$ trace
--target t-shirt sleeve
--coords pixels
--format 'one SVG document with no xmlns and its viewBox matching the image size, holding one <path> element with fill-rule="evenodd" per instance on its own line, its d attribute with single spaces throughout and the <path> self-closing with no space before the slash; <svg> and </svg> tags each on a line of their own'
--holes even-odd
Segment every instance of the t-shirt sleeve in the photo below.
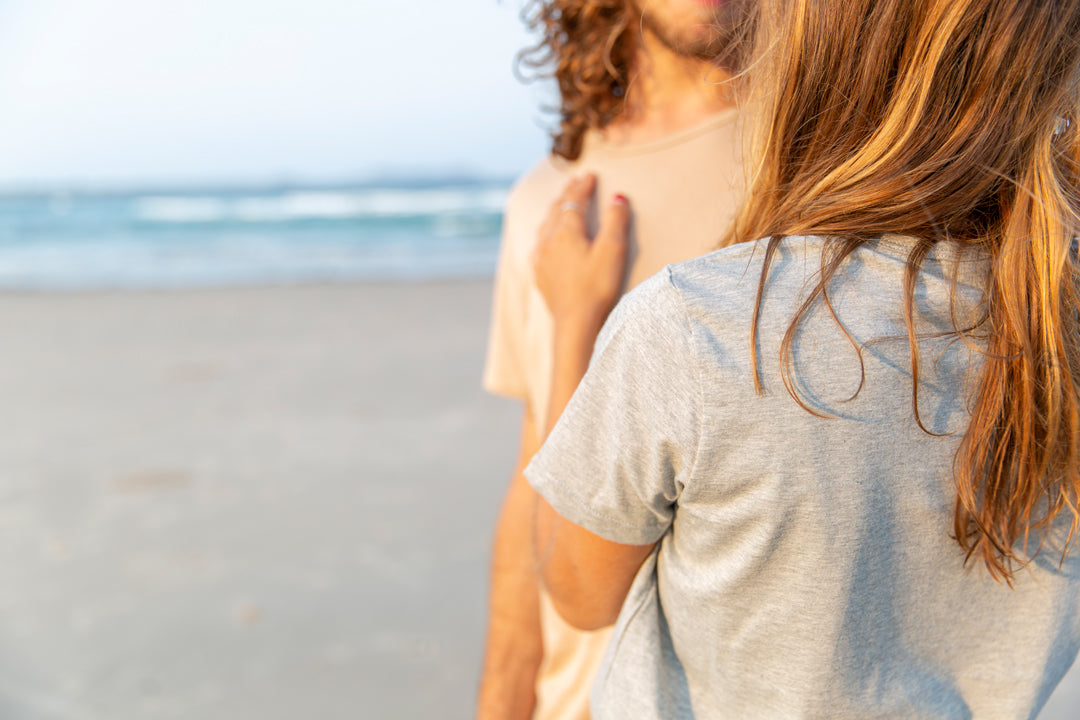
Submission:
<svg viewBox="0 0 1080 720">
<path fill-rule="evenodd" d="M 495 277 L 491 320 L 482 386 L 491 393 L 523 400 L 527 398 L 527 374 L 524 360 L 529 286 L 531 274 L 520 245 L 524 240 L 521 233 L 519 212 L 515 211 L 520 190 L 515 188 L 506 205 Z"/>
<path fill-rule="evenodd" d="M 659 540 L 670 528 L 680 492 L 693 470 L 701 424 L 701 385 L 692 332 L 680 297 L 666 269 L 628 294 L 613 312 L 599 338 L 588 371 L 548 439 L 524 473 L 532 485 L 563 517 L 609 540 L 627 544 L 647 544 Z"/>
</svg>

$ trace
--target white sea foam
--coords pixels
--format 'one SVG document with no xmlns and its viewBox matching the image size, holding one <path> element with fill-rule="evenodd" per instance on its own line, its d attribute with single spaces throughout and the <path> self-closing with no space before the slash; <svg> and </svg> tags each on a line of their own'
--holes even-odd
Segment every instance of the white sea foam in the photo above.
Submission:
<svg viewBox="0 0 1080 720">
<path fill-rule="evenodd" d="M 227 203 L 218 197 L 152 196 L 139 198 L 137 202 L 136 216 L 141 219 L 159 222 L 185 223 L 212 222 L 224 219 L 227 214 Z"/>
<path fill-rule="evenodd" d="M 478 187 L 480 188 L 384 189 L 345 191 L 295 191 L 274 195 L 232 196 L 144 196 L 136 199 L 135 215 L 141 220 L 162 223 L 252 222 L 268 223 L 323 219 L 382 219 L 470 214 L 492 214 L 500 212 L 506 200 L 507 190 L 501 187 Z"/>
<path fill-rule="evenodd" d="M 499 220 L 508 190 L 493 184 L 406 189 L 394 188 L 348 188 L 316 190 L 218 192 L 117 194 L 71 194 L 59 200 L 50 196 L 17 197 L 0 203 L 0 288 L 185 287 L 262 283 L 474 276 L 490 276 L 497 256 Z"/>
</svg>

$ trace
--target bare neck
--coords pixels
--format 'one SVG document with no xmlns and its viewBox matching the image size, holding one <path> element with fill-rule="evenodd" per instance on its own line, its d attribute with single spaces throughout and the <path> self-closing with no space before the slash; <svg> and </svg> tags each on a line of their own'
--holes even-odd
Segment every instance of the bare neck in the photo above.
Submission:
<svg viewBox="0 0 1080 720">
<path fill-rule="evenodd" d="M 718 113 L 733 107 L 732 93 L 724 82 L 730 78 L 730 74 L 706 61 L 680 56 L 661 43 L 653 34 L 646 31 L 642 37 L 642 42 L 626 97 L 627 108 L 622 116 L 603 131 L 607 141 L 615 146 L 657 140 L 702 123 Z"/>
</svg>

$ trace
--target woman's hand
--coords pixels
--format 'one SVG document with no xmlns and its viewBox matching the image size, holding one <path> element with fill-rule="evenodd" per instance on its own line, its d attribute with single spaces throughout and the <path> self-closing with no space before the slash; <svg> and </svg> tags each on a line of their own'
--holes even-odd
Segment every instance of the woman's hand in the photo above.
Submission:
<svg viewBox="0 0 1080 720">
<path fill-rule="evenodd" d="M 629 207 L 625 197 L 617 194 L 601 211 L 600 226 L 594 240 L 588 237 L 585 222 L 585 213 L 595 191 L 596 179 L 592 174 L 571 181 L 551 207 L 540 229 L 538 242 L 533 255 L 533 263 L 538 287 L 554 319 L 557 332 L 571 328 L 596 334 L 621 295 L 626 259 L 628 226 L 630 217 Z"/>
</svg>

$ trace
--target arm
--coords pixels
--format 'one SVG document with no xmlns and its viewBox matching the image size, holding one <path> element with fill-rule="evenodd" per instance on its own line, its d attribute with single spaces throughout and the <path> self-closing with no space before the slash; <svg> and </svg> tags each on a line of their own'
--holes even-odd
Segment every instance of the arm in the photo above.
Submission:
<svg viewBox="0 0 1080 720">
<path fill-rule="evenodd" d="M 614 624 L 638 569 L 653 549 L 653 545 L 626 545 L 609 541 L 563 518 L 542 498 L 532 490 L 536 498 L 535 543 L 539 573 L 555 607 L 567 622 L 582 630 L 593 630 Z M 550 414 L 558 419 L 584 374 L 598 330 L 569 325 L 557 338 L 555 366 L 557 370 L 550 398 Z M 552 419 L 548 424 L 546 436 L 554 425 Z"/>
<path fill-rule="evenodd" d="M 588 177 L 571 183 L 548 216 L 534 260 L 538 283 L 556 323 L 553 372 L 544 439 L 549 434 L 588 368 L 597 335 L 619 296 L 625 263 L 629 209 L 624 198 L 617 196 L 604 210 L 596 239 L 589 241 L 580 211 L 564 209 L 570 204 L 582 206 L 593 193 L 595 179 Z M 536 493 L 535 540 L 537 568 L 557 610 L 570 624 L 587 631 L 613 624 L 637 572 L 654 545 L 627 545 L 611 542 L 561 517 Z"/>
<path fill-rule="evenodd" d="M 489 611 L 485 657 L 478 700 L 477 720 L 525 720 L 531 717 L 536 703 L 535 685 L 543 653 L 539 608 L 540 584 L 532 542 L 532 526 L 539 497 L 521 474 L 542 442 L 548 428 L 536 426 L 530 408 L 526 407 L 523 419 L 517 465 L 505 495 L 496 526 L 493 547 L 490 584 Z M 574 343 L 566 342 L 570 337 L 566 332 L 556 333 L 553 383 L 559 388 L 556 394 L 569 396 L 583 375 L 588 362 L 589 352 L 604 318 L 582 313 L 581 318 L 590 317 L 590 323 L 579 323 Z M 582 187 L 573 198 L 565 194 L 557 199 L 540 229 L 538 248 L 548 247 L 564 202 L 589 200 Z M 572 259 L 549 253 L 543 255 L 554 277 L 562 277 L 565 271 L 575 269 Z M 558 296 L 570 304 L 580 303 L 581 308 L 591 312 L 592 305 L 563 293 Z M 611 293 L 617 293 L 621 278 L 621 273 Z M 561 410 L 561 404 L 555 410 L 555 419 Z"/>
<path fill-rule="evenodd" d="M 478 718 L 482 720 L 526 720 L 532 716 L 535 703 L 535 683 L 542 655 L 542 647 L 539 616 L 539 580 L 536 574 L 531 546 L 530 526 L 537 495 L 522 475 L 523 470 L 540 445 L 538 433 L 530 411 L 526 406 L 522 423 L 519 457 L 497 521 L 492 558 L 488 629 L 484 665 L 478 703 Z"/>
<path fill-rule="evenodd" d="M 587 369 L 594 341 L 621 288 L 629 210 L 624 199 L 607 209 L 596 243 L 588 242 L 581 213 L 564 209 L 565 202 L 585 206 L 594 190 L 595 179 L 589 176 L 571 183 L 553 205 L 540 230 L 534 265 L 541 288 L 556 321 L 552 385 L 545 428 L 537 428 L 527 407 L 524 417 L 518 463 L 497 521 L 493 554 L 488 635 L 478 707 L 479 720 L 530 718 L 535 705 L 535 682 L 543 652 L 539 616 L 540 579 L 532 534 L 537 513 L 552 512 L 521 474 L 549 432 Z M 612 624 L 613 613 L 607 622 L 589 623 L 594 629 Z M 560 613 L 567 616 L 556 600 Z"/>
</svg>

